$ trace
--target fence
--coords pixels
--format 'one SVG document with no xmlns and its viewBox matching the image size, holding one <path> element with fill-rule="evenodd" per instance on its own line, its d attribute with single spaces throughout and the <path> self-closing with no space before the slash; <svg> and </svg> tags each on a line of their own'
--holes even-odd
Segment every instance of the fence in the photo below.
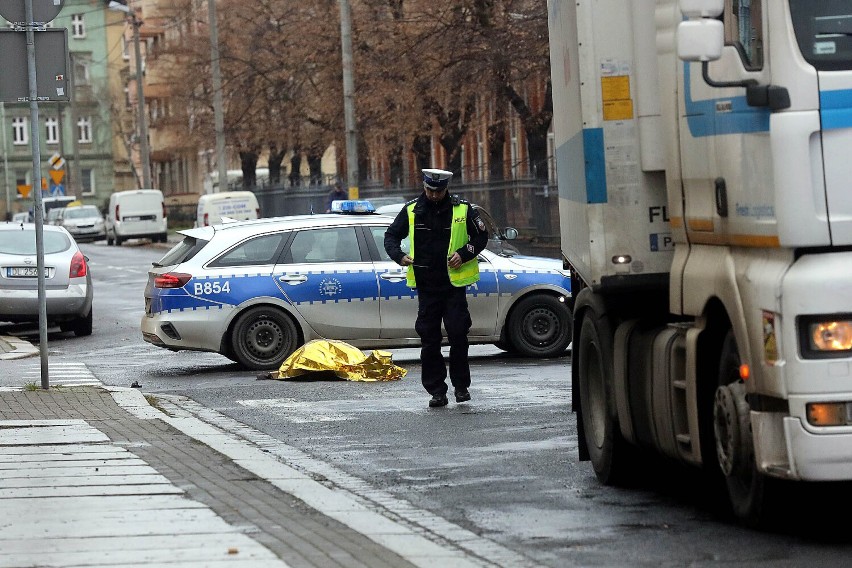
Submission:
<svg viewBox="0 0 852 568">
<path fill-rule="evenodd" d="M 559 257 L 559 238 L 558 193 L 555 187 L 541 184 L 532 178 L 510 180 L 500 183 L 462 184 L 451 185 L 451 193 L 456 194 L 487 209 L 501 227 L 511 226 L 518 229 L 520 236 L 514 243 L 522 253 L 554 257 Z M 270 217 L 317 213 L 324 213 L 326 204 L 326 197 L 332 186 L 326 185 L 302 186 L 257 187 L 253 190 L 257 197 L 262 217 Z M 196 203 L 167 203 L 170 228 L 185 228 L 193 226 L 196 216 Z M 398 197 L 407 200 L 417 196 L 421 191 L 420 187 L 403 190 L 397 188 L 363 187 L 359 189 L 359 199 Z"/>
</svg>

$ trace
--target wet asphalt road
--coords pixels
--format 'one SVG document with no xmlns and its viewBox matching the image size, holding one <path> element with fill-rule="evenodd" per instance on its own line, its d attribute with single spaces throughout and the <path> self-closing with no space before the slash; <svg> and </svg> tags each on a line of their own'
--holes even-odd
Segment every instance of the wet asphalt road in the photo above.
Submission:
<svg viewBox="0 0 852 568">
<path fill-rule="evenodd" d="M 420 388 L 417 350 L 393 350 L 395 363 L 409 370 L 404 380 L 384 383 L 337 381 L 262 381 L 216 354 L 165 351 L 143 343 L 137 327 L 143 311 L 142 293 L 147 268 L 163 251 L 131 242 L 129 247 L 107 247 L 101 243 L 83 245 L 95 276 L 95 332 L 88 339 L 51 331 L 48 341 L 52 372 L 60 376 L 63 363 L 82 362 L 102 383 L 126 386 L 138 381 L 144 393 L 181 394 L 276 439 L 280 444 L 300 450 L 327 466 L 329 483 L 338 483 L 354 491 L 387 491 L 402 515 L 426 511 L 502 546 L 518 556 L 494 554 L 507 565 L 576 566 L 844 566 L 852 549 L 846 536 L 809 531 L 820 504 L 795 512 L 787 530 L 759 533 L 716 515 L 705 486 L 692 474 L 676 469 L 654 470 L 637 488 L 621 489 L 599 486 L 589 465 L 576 460 L 576 422 L 570 410 L 570 355 L 548 360 L 514 358 L 490 346 L 472 347 L 473 400 L 468 404 L 428 410 L 426 393 Z M 37 358 L 1 363 L 0 385 L 15 385 L 39 367 Z M 12 332 L 28 335 L 20 326 L 0 327 L 0 334 Z"/>
</svg>

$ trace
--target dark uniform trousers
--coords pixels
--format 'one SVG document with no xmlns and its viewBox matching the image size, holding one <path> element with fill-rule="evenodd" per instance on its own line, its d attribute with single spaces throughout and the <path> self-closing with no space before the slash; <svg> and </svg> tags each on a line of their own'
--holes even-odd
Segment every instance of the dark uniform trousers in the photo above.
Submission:
<svg viewBox="0 0 852 568">
<path fill-rule="evenodd" d="M 442 342 L 442 333 L 441 326 L 442 320 L 450 347 L 449 370 L 450 379 L 455 389 L 468 389 L 471 382 L 470 370 L 468 360 L 468 332 L 472 324 L 466 298 L 466 287 L 450 287 L 450 289 L 434 290 L 418 290 L 418 312 L 415 329 L 421 340 L 422 385 L 432 395 L 445 395 L 448 389 L 446 383 L 447 370 L 441 350 Z"/>
</svg>

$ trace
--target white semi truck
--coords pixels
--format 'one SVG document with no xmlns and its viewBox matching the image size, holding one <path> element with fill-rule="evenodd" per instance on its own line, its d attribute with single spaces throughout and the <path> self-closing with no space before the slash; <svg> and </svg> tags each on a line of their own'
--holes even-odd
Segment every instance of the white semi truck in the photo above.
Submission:
<svg viewBox="0 0 852 568">
<path fill-rule="evenodd" d="M 573 408 L 577 415 L 580 459 L 590 459 L 599 480 L 610 485 L 626 479 L 642 452 L 653 451 L 679 462 L 699 466 L 716 475 L 736 516 L 751 524 L 761 524 L 784 497 L 776 495 L 789 483 L 852 480 L 852 1 L 831 0 L 548 0 L 555 139 L 563 259 L 572 272 L 574 297 Z"/>
</svg>

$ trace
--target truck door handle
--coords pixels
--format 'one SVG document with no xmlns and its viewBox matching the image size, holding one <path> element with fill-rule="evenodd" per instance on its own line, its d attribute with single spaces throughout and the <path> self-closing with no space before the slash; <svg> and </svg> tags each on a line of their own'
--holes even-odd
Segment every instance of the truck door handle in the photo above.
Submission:
<svg viewBox="0 0 852 568">
<path fill-rule="evenodd" d="M 716 211 L 719 216 L 723 218 L 728 217 L 728 206 L 726 186 L 725 178 L 719 177 L 714 180 L 715 191 Z"/>
<path fill-rule="evenodd" d="M 291 284 L 296 284 L 301 283 L 307 281 L 307 276 L 299 274 L 285 274 L 279 277 L 279 281 L 284 282 Z"/>
</svg>

